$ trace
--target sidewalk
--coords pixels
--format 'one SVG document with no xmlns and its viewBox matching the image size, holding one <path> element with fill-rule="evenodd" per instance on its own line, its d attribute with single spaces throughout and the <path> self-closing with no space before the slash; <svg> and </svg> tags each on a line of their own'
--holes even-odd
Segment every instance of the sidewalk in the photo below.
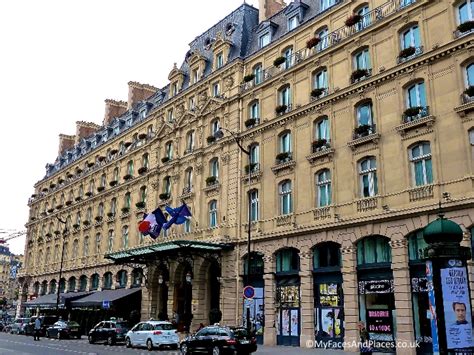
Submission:
<svg viewBox="0 0 474 355">
<path fill-rule="evenodd" d="M 253 354 L 286 354 L 291 355 L 295 354 L 295 355 L 299 354 L 306 355 L 312 354 L 321 355 L 333 355 L 354 354 L 358 354 L 358 352 L 354 353 L 355 352 L 348 352 L 340 350 L 327 349 L 315 348 L 307 348 L 280 346 L 267 346 L 259 345 L 257 351 Z"/>
</svg>

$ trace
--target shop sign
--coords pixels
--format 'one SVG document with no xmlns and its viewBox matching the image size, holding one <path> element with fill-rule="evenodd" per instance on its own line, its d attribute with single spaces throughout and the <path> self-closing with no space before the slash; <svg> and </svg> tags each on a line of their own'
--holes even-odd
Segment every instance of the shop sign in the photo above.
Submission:
<svg viewBox="0 0 474 355">
<path fill-rule="evenodd" d="M 382 310 L 376 309 L 378 310 L 367 310 L 367 328 L 369 332 L 376 333 L 385 333 L 392 334 L 392 316 L 390 310 Z"/>
<path fill-rule="evenodd" d="M 469 295 L 469 288 L 466 267 L 458 267 L 463 263 L 454 263 L 457 267 L 444 268 L 440 270 L 441 278 L 441 283 L 446 330 L 447 348 L 452 349 L 470 348 L 474 346 L 472 330 L 471 305 Z"/>
<path fill-rule="evenodd" d="M 378 294 L 393 293 L 394 291 L 394 287 L 393 280 L 370 280 L 368 281 L 359 281 L 359 293 L 362 294 Z"/>
</svg>

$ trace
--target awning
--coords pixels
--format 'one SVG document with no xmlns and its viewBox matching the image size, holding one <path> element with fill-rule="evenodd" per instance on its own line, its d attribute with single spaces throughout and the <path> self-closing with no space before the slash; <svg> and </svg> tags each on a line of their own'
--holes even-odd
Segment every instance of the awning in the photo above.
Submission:
<svg viewBox="0 0 474 355">
<path fill-rule="evenodd" d="M 233 244 L 219 243 L 214 243 L 186 240 L 177 240 L 168 242 L 149 245 L 127 250 L 106 254 L 104 257 L 112 260 L 117 264 L 124 263 L 141 263 L 145 264 L 149 261 L 155 260 L 157 256 L 164 256 L 162 255 L 171 256 L 180 252 L 186 252 L 192 254 L 215 252 L 219 252 L 223 250 L 229 250 L 234 248 Z"/>
<path fill-rule="evenodd" d="M 102 306 L 104 301 L 107 301 L 111 304 L 131 295 L 135 295 L 136 293 L 141 291 L 141 288 L 133 288 L 129 289 L 121 288 L 123 289 L 108 290 L 98 291 L 88 295 L 88 296 L 72 301 L 71 304 L 72 307 L 83 307 Z"/>
<path fill-rule="evenodd" d="M 56 307 L 57 299 L 57 294 L 56 293 L 50 294 L 40 296 L 33 300 L 26 302 L 25 305 L 27 307 Z M 62 308 L 68 305 L 72 301 L 88 295 L 92 292 L 86 291 L 84 292 L 74 292 L 62 293 L 60 294 L 59 305 Z"/>
</svg>

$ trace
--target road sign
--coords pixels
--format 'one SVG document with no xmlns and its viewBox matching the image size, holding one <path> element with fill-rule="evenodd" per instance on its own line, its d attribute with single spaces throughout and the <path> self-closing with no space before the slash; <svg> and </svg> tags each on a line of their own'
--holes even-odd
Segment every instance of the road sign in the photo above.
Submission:
<svg viewBox="0 0 474 355">
<path fill-rule="evenodd" d="M 251 286 L 245 286 L 243 290 L 243 294 L 244 298 L 249 299 L 253 299 L 253 298 L 255 295 L 255 291 L 253 287 Z"/>
<path fill-rule="evenodd" d="M 110 307 L 110 301 L 108 301 L 104 300 L 102 303 L 102 308 L 105 309 L 109 309 Z"/>
</svg>

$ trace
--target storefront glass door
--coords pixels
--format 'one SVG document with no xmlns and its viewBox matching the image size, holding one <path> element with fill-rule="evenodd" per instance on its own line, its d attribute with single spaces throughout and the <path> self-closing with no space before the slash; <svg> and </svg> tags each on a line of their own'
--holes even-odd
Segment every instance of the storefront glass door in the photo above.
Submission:
<svg viewBox="0 0 474 355">
<path fill-rule="evenodd" d="M 342 294 L 342 287 L 341 283 L 331 282 L 325 283 L 316 283 L 315 286 L 315 321 L 315 337 L 316 341 L 323 341 L 329 346 L 335 348 L 341 348 L 344 334 L 343 323 L 344 325 L 344 318 Z"/>
<path fill-rule="evenodd" d="M 300 331 L 299 285 L 289 285 L 285 286 L 277 286 L 277 312 L 276 317 L 277 341 L 277 345 L 296 346 L 300 345 L 299 341 Z"/>
</svg>

